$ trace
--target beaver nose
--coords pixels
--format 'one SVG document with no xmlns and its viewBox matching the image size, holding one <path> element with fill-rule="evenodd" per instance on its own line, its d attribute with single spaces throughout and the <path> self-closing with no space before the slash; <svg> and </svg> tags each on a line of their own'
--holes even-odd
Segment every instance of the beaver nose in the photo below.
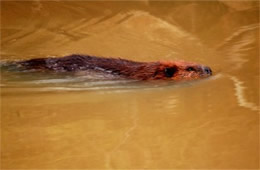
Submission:
<svg viewBox="0 0 260 170">
<path fill-rule="evenodd" d="M 206 66 L 203 66 L 202 68 L 204 72 L 205 73 L 209 75 L 212 75 L 212 71 L 210 67 Z"/>
</svg>

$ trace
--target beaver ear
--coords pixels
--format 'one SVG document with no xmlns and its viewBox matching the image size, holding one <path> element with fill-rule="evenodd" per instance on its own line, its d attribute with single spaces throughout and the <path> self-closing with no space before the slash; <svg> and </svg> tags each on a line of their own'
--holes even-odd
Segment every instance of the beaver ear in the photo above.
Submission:
<svg viewBox="0 0 260 170">
<path fill-rule="evenodd" d="M 173 75 L 177 72 L 177 68 L 175 67 L 168 67 L 164 69 L 165 76 L 168 77 L 173 77 Z"/>
</svg>

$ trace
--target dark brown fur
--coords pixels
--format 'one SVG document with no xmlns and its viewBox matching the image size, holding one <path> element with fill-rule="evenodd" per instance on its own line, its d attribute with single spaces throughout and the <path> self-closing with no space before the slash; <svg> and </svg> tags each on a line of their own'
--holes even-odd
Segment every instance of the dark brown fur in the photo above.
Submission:
<svg viewBox="0 0 260 170">
<path fill-rule="evenodd" d="M 59 58 L 42 58 L 26 60 L 18 62 L 17 63 L 20 67 L 26 70 L 40 71 L 63 72 L 76 72 L 90 70 L 96 71 L 100 71 L 105 73 L 119 76 L 123 78 L 141 80 L 186 80 L 197 79 L 210 76 L 212 73 L 209 67 L 194 63 L 184 62 L 171 61 L 145 62 L 139 62 L 122 59 L 108 58 L 99 57 L 84 55 L 72 55 Z"/>
</svg>

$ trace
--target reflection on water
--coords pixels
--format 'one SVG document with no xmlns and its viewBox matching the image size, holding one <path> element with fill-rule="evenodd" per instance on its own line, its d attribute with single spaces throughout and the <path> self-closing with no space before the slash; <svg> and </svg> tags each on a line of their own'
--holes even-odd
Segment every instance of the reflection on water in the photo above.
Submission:
<svg viewBox="0 0 260 170">
<path fill-rule="evenodd" d="M 244 91 L 245 87 L 243 86 L 243 82 L 239 81 L 240 80 L 235 77 L 230 77 L 230 79 L 234 81 L 235 88 L 236 92 L 235 95 L 237 96 L 237 100 L 240 106 L 242 106 L 248 108 L 252 110 L 258 111 L 259 110 L 258 106 L 254 103 L 249 102 L 245 101 L 247 100 L 244 96 Z"/>
<path fill-rule="evenodd" d="M 108 168 L 141 169 L 145 168 L 166 169 L 259 169 L 259 1 L 243 1 L 239 2 L 218 0 L 213 2 L 150 1 L 118 2 L 75 2 L 37 1 L 29 2 L 1 1 L 1 61 L 5 61 L 54 56 L 61 56 L 77 53 L 109 57 L 118 57 L 142 61 L 169 60 L 181 60 L 198 62 L 210 66 L 214 73 L 213 77 L 200 81 L 179 84 L 166 82 L 151 83 L 121 80 L 100 80 L 98 75 L 59 75 L 5 72 L 1 71 L 1 165 L 3 169 L 45 169 L 62 168 L 79 169 L 96 168 L 103 169 Z"/>
</svg>

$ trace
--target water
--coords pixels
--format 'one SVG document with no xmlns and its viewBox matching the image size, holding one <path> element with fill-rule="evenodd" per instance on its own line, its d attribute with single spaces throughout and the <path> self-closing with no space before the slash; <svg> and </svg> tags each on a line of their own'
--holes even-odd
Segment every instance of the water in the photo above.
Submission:
<svg viewBox="0 0 260 170">
<path fill-rule="evenodd" d="M 218 1 L 212 2 L 206 1 L 165 2 L 149 1 L 87 2 L 37 1 L 29 2 L 1 1 L 1 60 L 5 61 L 54 56 L 62 56 L 77 53 L 108 57 L 118 57 L 139 61 L 182 60 L 195 62 L 210 66 L 215 74 L 208 79 L 185 83 L 159 82 L 141 82 L 121 80 L 101 80 L 85 76 L 33 74 L 21 73 L 17 74 L 1 72 L 1 165 L 3 169 L 79 169 L 96 168 L 103 169 L 110 168 L 141 169 L 145 168 L 164 169 L 259 169 L 259 3 L 255 1 Z"/>
</svg>

